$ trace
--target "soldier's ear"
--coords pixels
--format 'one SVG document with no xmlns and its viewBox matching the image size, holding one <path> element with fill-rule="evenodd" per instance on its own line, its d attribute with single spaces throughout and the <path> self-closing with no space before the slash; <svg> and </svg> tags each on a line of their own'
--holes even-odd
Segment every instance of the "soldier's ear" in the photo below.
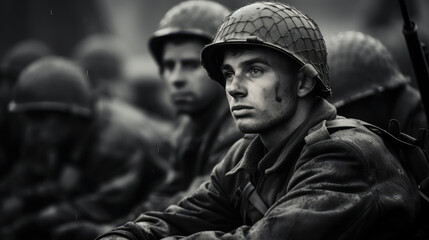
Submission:
<svg viewBox="0 0 429 240">
<path fill-rule="evenodd" d="M 315 78 L 309 77 L 306 76 L 303 72 L 299 72 L 298 75 L 298 88 L 297 93 L 298 97 L 304 97 L 311 93 L 315 87 L 316 83 Z"/>
</svg>

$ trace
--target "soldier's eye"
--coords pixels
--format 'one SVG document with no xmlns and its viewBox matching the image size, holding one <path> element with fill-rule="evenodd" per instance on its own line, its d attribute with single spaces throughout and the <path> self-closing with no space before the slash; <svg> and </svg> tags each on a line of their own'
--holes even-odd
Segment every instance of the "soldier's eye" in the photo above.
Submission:
<svg viewBox="0 0 429 240">
<path fill-rule="evenodd" d="M 163 63 L 163 67 L 165 71 L 171 71 L 173 70 L 175 65 L 174 61 L 164 61 Z"/>
<path fill-rule="evenodd" d="M 190 70 L 194 70 L 200 67 L 201 66 L 200 63 L 199 59 L 191 59 L 189 60 L 185 60 L 182 62 L 184 70 L 185 69 Z"/>
<path fill-rule="evenodd" d="M 249 69 L 249 73 L 251 77 L 258 77 L 262 76 L 264 72 L 263 69 L 262 69 L 258 67 L 252 67 Z"/>
<path fill-rule="evenodd" d="M 225 80 L 227 81 L 231 81 L 234 76 L 234 73 L 231 71 L 223 71 L 223 75 Z"/>
</svg>

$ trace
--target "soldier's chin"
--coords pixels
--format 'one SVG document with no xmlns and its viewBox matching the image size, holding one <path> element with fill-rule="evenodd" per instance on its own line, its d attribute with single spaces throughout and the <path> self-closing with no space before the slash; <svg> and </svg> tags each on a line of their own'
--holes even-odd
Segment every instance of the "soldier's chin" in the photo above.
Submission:
<svg viewBox="0 0 429 240">
<path fill-rule="evenodd" d="M 185 104 L 181 104 L 179 105 L 175 105 L 176 107 L 177 113 L 182 114 L 192 115 L 195 111 L 194 107 L 191 105 Z"/>
<path fill-rule="evenodd" d="M 255 125 L 255 124 L 250 123 L 243 121 L 237 120 L 236 123 L 239 130 L 243 133 L 250 133 L 248 134 L 258 133 L 258 129 Z"/>
</svg>

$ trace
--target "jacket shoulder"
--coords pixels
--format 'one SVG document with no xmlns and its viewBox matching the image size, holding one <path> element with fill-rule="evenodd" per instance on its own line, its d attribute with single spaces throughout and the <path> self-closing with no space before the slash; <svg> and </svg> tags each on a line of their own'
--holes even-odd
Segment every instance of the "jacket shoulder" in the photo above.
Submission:
<svg viewBox="0 0 429 240">
<path fill-rule="evenodd" d="M 320 156 L 328 156 L 340 159 L 344 161 L 352 162 L 363 168 L 371 179 L 382 179 L 395 176 L 401 178 L 406 176 L 398 176 L 395 172 L 404 172 L 403 168 L 400 161 L 393 143 L 381 136 L 373 132 L 364 125 L 365 123 L 359 120 L 351 119 L 340 119 L 340 121 L 335 120 L 332 122 L 328 121 L 324 121 L 310 131 L 305 138 L 305 144 L 304 148 L 305 156 L 302 161 L 306 162 L 310 158 L 317 158 Z"/>
<path fill-rule="evenodd" d="M 371 142 L 375 140 L 381 140 L 381 137 L 364 126 L 362 121 L 355 119 L 351 119 L 340 117 L 333 120 L 325 120 L 321 122 L 314 127 L 309 130 L 307 135 L 304 140 L 305 140 L 306 145 L 311 145 L 325 140 L 334 139 L 347 142 L 360 142 L 364 140 Z"/>
</svg>

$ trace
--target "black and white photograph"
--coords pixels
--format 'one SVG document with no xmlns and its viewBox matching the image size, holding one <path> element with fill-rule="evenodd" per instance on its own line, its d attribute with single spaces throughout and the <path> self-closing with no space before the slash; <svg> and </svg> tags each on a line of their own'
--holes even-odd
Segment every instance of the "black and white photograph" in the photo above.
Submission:
<svg viewBox="0 0 429 240">
<path fill-rule="evenodd" d="M 429 0 L 66 0 L 0 0 L 0 188 L 0 240 L 154 240 L 158 239 L 221 240 L 429 240 Z"/>
</svg>

